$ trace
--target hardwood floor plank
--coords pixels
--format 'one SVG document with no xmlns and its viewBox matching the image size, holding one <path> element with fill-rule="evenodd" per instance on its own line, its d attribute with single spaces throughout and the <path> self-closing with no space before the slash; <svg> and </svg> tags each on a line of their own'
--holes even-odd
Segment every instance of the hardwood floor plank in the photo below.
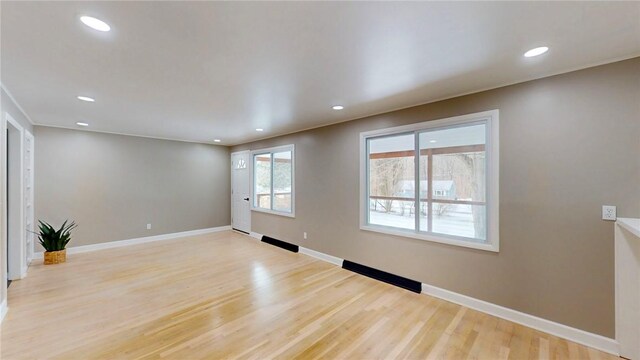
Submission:
<svg viewBox="0 0 640 360">
<path fill-rule="evenodd" d="M 428 359 L 508 359 L 538 358 L 615 359 L 613 356 L 442 300 L 408 291 L 368 278 L 301 254 L 284 251 L 235 232 L 222 232 L 193 237 L 72 255 L 66 264 L 51 266 L 35 264 L 29 268 L 29 277 L 13 283 L 9 290 L 9 312 L 2 325 L 0 356 L 4 359 L 242 359 Z"/>
</svg>

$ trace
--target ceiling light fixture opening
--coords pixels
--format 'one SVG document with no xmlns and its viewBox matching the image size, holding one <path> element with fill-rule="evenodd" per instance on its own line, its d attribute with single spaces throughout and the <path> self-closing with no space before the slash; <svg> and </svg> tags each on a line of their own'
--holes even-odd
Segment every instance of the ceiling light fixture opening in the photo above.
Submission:
<svg viewBox="0 0 640 360">
<path fill-rule="evenodd" d="M 77 100 L 78 99 L 82 101 L 89 102 L 95 102 L 95 99 L 91 98 L 92 97 L 82 96 L 77 96 Z"/>
<path fill-rule="evenodd" d="M 527 57 L 533 57 L 541 55 L 545 53 L 549 50 L 549 48 L 545 46 L 541 47 L 534 48 L 526 52 L 525 52 L 524 56 Z"/>
<path fill-rule="evenodd" d="M 265 130 L 261 128 L 256 128 L 257 133 L 258 132 L 261 132 Z"/>
<path fill-rule="evenodd" d="M 221 142 L 221 140 L 219 139 L 214 139 L 213 141 L 217 143 Z"/>
<path fill-rule="evenodd" d="M 81 16 L 80 18 L 81 22 L 85 24 L 87 26 L 95 30 L 103 32 L 107 32 L 111 30 L 111 27 L 105 22 L 99 19 L 89 16 Z"/>
<path fill-rule="evenodd" d="M 89 124 L 84 122 L 77 122 L 76 124 L 79 126 L 85 127 L 89 126 Z"/>
<path fill-rule="evenodd" d="M 340 105 L 336 105 L 331 108 L 334 110 L 340 110 L 344 109 L 344 106 Z"/>
</svg>

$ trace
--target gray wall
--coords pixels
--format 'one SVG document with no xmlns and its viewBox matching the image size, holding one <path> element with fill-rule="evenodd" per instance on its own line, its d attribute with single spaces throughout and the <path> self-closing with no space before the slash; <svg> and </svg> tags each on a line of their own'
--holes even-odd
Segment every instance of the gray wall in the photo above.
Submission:
<svg viewBox="0 0 640 360">
<path fill-rule="evenodd" d="M 72 219 L 79 225 L 73 236 L 70 246 L 76 246 L 221 226 L 230 225 L 230 178 L 229 153 L 227 147 L 62 129 L 35 126 L 35 180 L 36 217 L 59 226 L 64 219 Z M 152 223 L 152 230 L 146 230 L 146 223 Z M 38 244 L 36 251 L 42 251 Z"/>
<path fill-rule="evenodd" d="M 296 143 L 296 219 L 252 212 L 252 230 L 329 254 L 365 264 L 493 303 L 608 337 L 614 337 L 614 258 L 613 245 L 614 223 L 601 221 L 601 204 L 617 205 L 619 217 L 640 217 L 640 58 L 629 60 L 398 111 L 234 147 L 233 151 Z M 359 132 L 482 111 L 500 109 L 500 253 L 494 253 L 359 230 Z M 308 239 L 303 241 L 303 231 L 308 232 Z"/>
</svg>

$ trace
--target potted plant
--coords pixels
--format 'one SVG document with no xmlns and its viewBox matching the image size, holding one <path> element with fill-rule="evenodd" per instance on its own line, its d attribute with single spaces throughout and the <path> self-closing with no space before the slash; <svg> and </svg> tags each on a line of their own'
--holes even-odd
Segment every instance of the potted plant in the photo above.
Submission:
<svg viewBox="0 0 640 360">
<path fill-rule="evenodd" d="M 39 220 L 39 233 L 37 233 L 39 242 L 45 250 L 44 255 L 44 264 L 46 265 L 63 263 L 66 262 L 66 246 L 71 237 L 71 230 L 77 227 L 74 222 L 68 223 L 67 219 L 58 230 L 46 222 Z"/>
</svg>

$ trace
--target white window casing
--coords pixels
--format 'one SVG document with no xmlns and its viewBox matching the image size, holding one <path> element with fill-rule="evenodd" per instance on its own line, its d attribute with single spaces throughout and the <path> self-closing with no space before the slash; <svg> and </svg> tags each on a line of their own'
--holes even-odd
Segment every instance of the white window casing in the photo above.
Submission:
<svg viewBox="0 0 640 360">
<path fill-rule="evenodd" d="M 251 151 L 251 164 L 250 168 L 251 172 L 251 210 L 253 211 L 289 217 L 295 217 L 295 146 L 292 144 L 287 145 L 261 149 Z M 291 153 L 291 212 L 273 209 L 274 205 L 274 183 L 273 179 L 274 173 L 274 153 L 289 152 Z M 255 167 L 256 157 L 260 155 L 268 155 L 271 157 L 270 174 L 271 178 L 270 185 L 270 208 L 265 208 L 257 206 L 256 179 L 256 171 Z"/>
<path fill-rule="evenodd" d="M 360 229 L 392 235 L 472 248 L 496 252 L 499 252 L 499 110 L 491 110 L 482 112 L 413 124 L 364 132 L 360 134 Z M 476 125 L 485 124 L 485 180 L 486 232 L 486 239 L 481 240 L 425 231 L 421 230 L 419 211 L 421 202 L 420 195 L 420 179 L 418 170 L 420 159 L 420 148 L 419 135 L 426 131 L 435 131 Z M 391 226 L 384 226 L 370 223 L 369 219 L 370 209 L 369 186 L 369 151 L 368 146 L 369 140 L 387 136 L 411 134 L 415 133 L 415 176 L 413 181 L 415 185 L 415 201 L 414 206 L 416 227 L 412 230 Z M 442 194 L 450 194 L 446 191 L 442 190 Z M 428 207 L 435 202 L 428 202 Z M 432 188 L 427 191 L 433 192 Z"/>
</svg>

